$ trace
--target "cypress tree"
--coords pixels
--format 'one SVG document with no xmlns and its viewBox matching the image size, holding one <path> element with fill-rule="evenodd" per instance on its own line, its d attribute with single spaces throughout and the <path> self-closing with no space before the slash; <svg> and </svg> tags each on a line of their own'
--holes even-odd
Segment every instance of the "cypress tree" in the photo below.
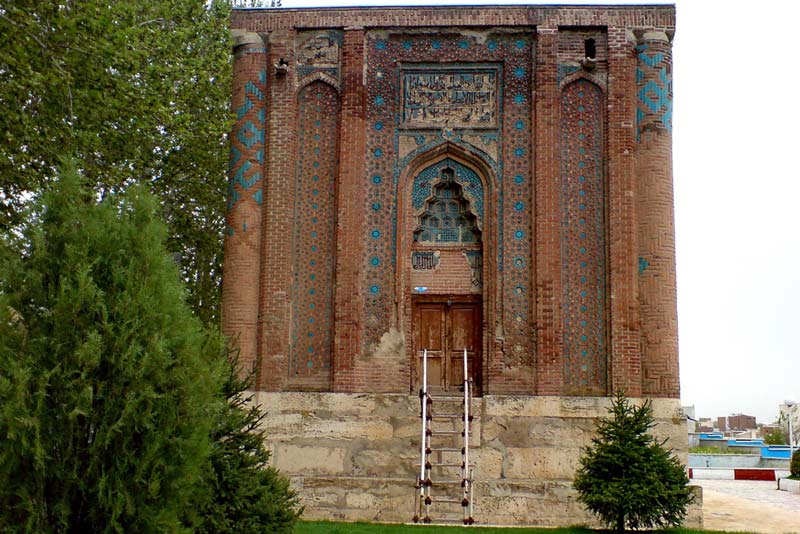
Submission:
<svg viewBox="0 0 800 534">
<path fill-rule="evenodd" d="M 220 397 L 220 339 L 207 335 L 184 302 L 184 291 L 176 264 L 165 251 L 166 229 L 156 216 L 157 203 L 138 187 L 98 202 L 90 188 L 83 186 L 76 170 L 68 167 L 27 217 L 20 234 L 7 234 L 0 244 L 0 441 L 0 532 L 126 532 L 181 532 L 184 508 L 195 496 L 211 447 L 211 414 Z"/>
<path fill-rule="evenodd" d="M 599 517 L 605 524 L 619 532 L 629 529 L 649 529 L 681 525 L 693 497 L 684 467 L 672 452 L 664 447 L 666 440 L 660 442 L 648 432 L 655 426 L 652 413 L 652 403 L 649 399 L 640 406 L 635 405 L 618 391 L 609 410 L 609 416 L 598 421 L 597 434 L 584 452 L 573 484 L 579 495 L 578 500 Z"/>
</svg>

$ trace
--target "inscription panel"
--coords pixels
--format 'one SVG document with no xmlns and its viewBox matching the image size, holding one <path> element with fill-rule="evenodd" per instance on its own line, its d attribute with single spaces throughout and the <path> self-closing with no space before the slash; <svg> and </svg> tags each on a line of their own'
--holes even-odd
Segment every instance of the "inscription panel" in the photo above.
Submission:
<svg viewBox="0 0 800 534">
<path fill-rule="evenodd" d="M 416 69 L 403 71 L 403 127 L 496 128 L 497 96 L 497 69 L 485 69 Z"/>
</svg>

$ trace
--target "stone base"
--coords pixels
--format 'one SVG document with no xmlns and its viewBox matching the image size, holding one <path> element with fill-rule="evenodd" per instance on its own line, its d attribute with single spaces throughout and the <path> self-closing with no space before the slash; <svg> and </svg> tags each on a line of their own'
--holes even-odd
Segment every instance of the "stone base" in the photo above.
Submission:
<svg viewBox="0 0 800 534">
<path fill-rule="evenodd" d="M 290 478 L 305 506 L 305 518 L 353 521 L 409 522 L 415 513 L 414 483 L 419 473 L 421 427 L 419 401 L 416 396 L 385 394 L 289 393 L 256 392 L 255 400 L 267 414 L 262 428 L 271 449 L 273 465 Z M 583 525 L 598 526 L 597 519 L 583 508 L 571 483 L 583 447 L 589 445 L 597 418 L 606 416 L 610 398 L 486 396 L 472 400 L 473 423 L 470 444 L 470 463 L 474 465 L 474 518 L 478 524 L 556 526 Z M 678 399 L 653 399 L 656 435 L 667 438 L 685 464 L 687 458 L 688 442 L 685 422 Z M 687 519 L 687 526 L 702 527 L 701 498 L 700 491 Z M 455 505 L 452 512 L 458 514 L 461 506 Z M 442 462 L 456 459 L 441 457 Z"/>
</svg>

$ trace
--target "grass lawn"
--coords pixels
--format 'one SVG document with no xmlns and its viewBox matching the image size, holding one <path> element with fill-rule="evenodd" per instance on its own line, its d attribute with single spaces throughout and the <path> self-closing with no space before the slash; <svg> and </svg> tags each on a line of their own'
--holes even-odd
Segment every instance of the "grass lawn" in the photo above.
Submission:
<svg viewBox="0 0 800 534">
<path fill-rule="evenodd" d="M 417 525 L 329 522 L 302 521 L 297 524 L 295 532 L 299 534 L 452 534 L 458 531 L 472 531 L 476 534 L 595 534 L 608 531 L 597 531 L 581 527 L 557 528 L 505 528 L 472 526 L 468 527 L 461 526 Z M 715 531 L 680 529 L 671 529 L 669 530 L 657 531 L 667 534 L 722 534 L 722 531 Z M 643 534 L 647 531 L 637 531 L 637 534 Z"/>
</svg>

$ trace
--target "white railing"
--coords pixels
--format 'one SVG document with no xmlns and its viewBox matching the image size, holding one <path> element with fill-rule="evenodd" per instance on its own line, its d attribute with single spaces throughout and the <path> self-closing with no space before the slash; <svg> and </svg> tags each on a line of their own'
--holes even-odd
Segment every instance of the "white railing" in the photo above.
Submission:
<svg viewBox="0 0 800 534">
<path fill-rule="evenodd" d="M 426 469 L 427 457 L 426 453 L 427 443 L 427 402 L 428 398 L 427 385 L 427 348 L 423 352 L 423 374 L 422 387 L 420 392 L 421 412 L 422 419 L 421 430 L 420 472 L 419 483 L 419 497 L 421 503 L 426 503 L 426 488 L 428 487 L 426 483 Z"/>
<path fill-rule="evenodd" d="M 463 365 L 464 371 L 463 388 L 464 386 L 463 433 L 464 442 L 463 449 L 462 479 L 463 489 L 463 496 L 464 502 L 468 505 L 463 507 L 464 515 L 464 524 L 472 524 L 472 477 L 469 459 L 469 440 L 470 418 L 470 379 L 468 369 L 468 358 L 466 347 L 463 352 Z"/>
<path fill-rule="evenodd" d="M 430 507 L 433 502 L 455 502 L 451 500 L 444 500 L 438 495 L 435 500 L 431 494 L 431 486 L 438 484 L 432 481 L 432 466 L 455 467 L 459 464 L 452 465 L 441 458 L 436 462 L 431 462 L 429 456 L 433 450 L 440 451 L 453 451 L 458 449 L 446 448 L 434 448 L 431 440 L 433 434 L 451 436 L 459 434 L 457 429 L 441 429 L 435 431 L 431 425 L 431 419 L 435 417 L 429 405 L 434 399 L 430 395 L 427 382 L 428 378 L 427 370 L 428 361 L 427 348 L 422 352 L 422 381 L 419 395 L 421 404 L 420 461 L 419 476 L 417 482 L 418 491 L 415 496 L 415 509 L 414 522 L 431 523 Z M 473 525 L 473 480 L 474 472 L 469 463 L 471 392 L 472 385 L 469 373 L 469 366 L 467 350 L 463 350 L 463 385 L 464 389 L 463 406 L 463 439 L 461 473 L 463 520 L 464 525 Z M 450 402 L 458 402 L 458 397 L 443 397 Z M 457 414 L 445 413 L 438 416 L 449 418 Z M 450 421 L 459 421 L 456 416 Z M 452 447 L 452 443 L 447 447 Z"/>
</svg>

